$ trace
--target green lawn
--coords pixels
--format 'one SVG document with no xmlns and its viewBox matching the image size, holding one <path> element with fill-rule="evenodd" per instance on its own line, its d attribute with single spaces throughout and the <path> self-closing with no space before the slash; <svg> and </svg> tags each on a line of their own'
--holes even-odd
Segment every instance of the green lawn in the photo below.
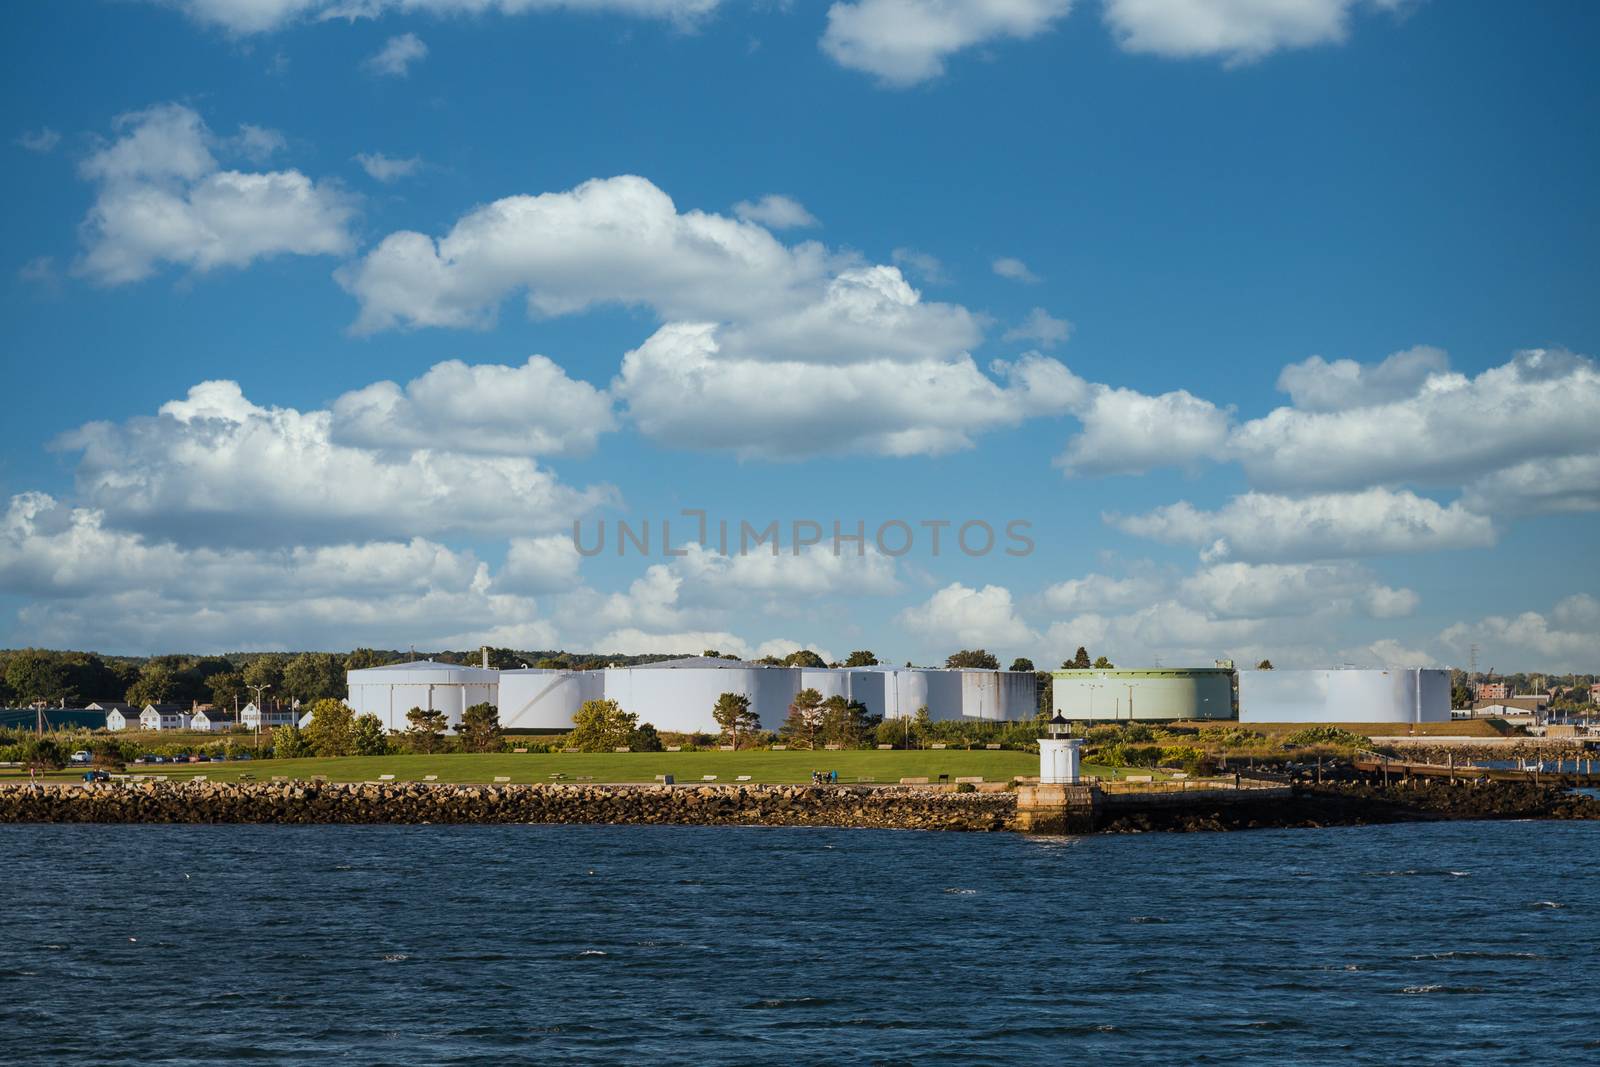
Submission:
<svg viewBox="0 0 1600 1067">
<path fill-rule="evenodd" d="M 399 781 L 420 781 L 426 774 L 436 774 L 441 782 L 490 783 L 495 776 L 508 776 L 513 783 L 548 782 L 551 774 L 562 773 L 569 782 L 588 775 L 598 782 L 652 782 L 657 774 L 673 773 L 679 783 L 699 782 L 704 775 L 718 775 L 718 783 L 733 783 L 738 775 L 748 774 L 755 783 L 801 783 L 809 781 L 811 770 L 837 770 L 841 781 L 854 782 L 859 776 L 895 784 L 901 777 L 980 776 L 989 781 L 1003 781 L 1019 775 L 1038 775 L 1039 757 L 1022 751 L 950 750 L 779 751 L 664 753 L 454 754 L 327 758 L 127 767 L 131 773 L 166 774 L 172 781 L 203 773 L 212 781 L 232 781 L 247 773 L 262 781 L 274 775 L 301 779 L 323 774 L 332 781 L 374 781 L 382 774 L 394 774 Z M 1106 776 L 1127 772 L 1086 765 L 1085 773 Z M 52 773 L 52 779 L 77 778 L 82 771 Z M 3 771 L 4 780 L 16 780 L 17 771 Z"/>
</svg>

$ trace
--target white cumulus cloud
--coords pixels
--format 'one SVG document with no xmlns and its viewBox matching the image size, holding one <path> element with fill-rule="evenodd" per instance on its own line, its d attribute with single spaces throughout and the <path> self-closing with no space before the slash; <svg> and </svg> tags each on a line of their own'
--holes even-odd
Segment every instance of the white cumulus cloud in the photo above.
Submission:
<svg viewBox="0 0 1600 1067">
<path fill-rule="evenodd" d="M 339 444 L 332 436 L 332 412 L 256 406 L 233 381 L 208 381 L 192 387 L 185 399 L 167 402 L 156 416 L 87 424 L 61 437 L 57 447 L 80 453 L 75 478 L 81 497 L 117 525 L 180 542 L 268 544 L 292 540 L 327 543 L 389 536 L 433 536 L 450 533 L 518 535 L 564 528 L 576 517 L 616 497 L 610 487 L 570 488 L 526 456 L 482 455 L 404 446 L 382 450 Z"/>
<path fill-rule="evenodd" d="M 352 198 L 336 186 L 316 182 L 296 170 L 253 172 L 220 169 L 212 150 L 220 144 L 194 110 L 174 103 L 124 115 L 116 121 L 117 139 L 100 147 L 81 164 L 81 173 L 99 186 L 96 201 L 81 227 L 87 247 L 77 270 L 107 285 L 138 281 L 166 262 L 200 272 L 226 267 L 243 267 L 260 258 L 282 254 L 335 255 L 349 251 L 353 243 L 348 227 L 356 209 Z M 262 146 L 264 131 L 247 126 L 244 145 Z"/>
<path fill-rule="evenodd" d="M 1279 50 L 1342 43 L 1348 35 L 1351 12 L 1358 8 L 1396 9 L 1403 0 L 1105 0 L 1104 19 L 1119 44 L 1125 51 L 1179 58 L 1220 56 L 1231 63 L 1247 63 Z"/>
<path fill-rule="evenodd" d="M 570 455 L 591 452 L 599 435 L 616 428 L 609 396 L 588 383 L 568 377 L 559 364 L 535 354 L 524 365 L 470 364 L 457 360 L 439 363 L 403 387 L 387 380 L 341 395 L 332 406 L 331 440 L 335 443 L 382 451 L 401 449 L 437 449 L 472 454 L 530 455 Z"/>
<path fill-rule="evenodd" d="M 985 647 L 992 651 L 998 648 L 1032 645 L 1038 637 L 1018 613 L 1009 589 L 994 584 L 975 588 L 955 582 L 938 590 L 925 602 L 908 607 L 897 615 L 897 622 L 905 629 L 924 638 L 963 648 Z"/>
<path fill-rule="evenodd" d="M 882 85 L 906 87 L 937 78 L 945 72 L 947 60 L 958 52 L 1007 39 L 1029 39 L 1046 31 L 1071 11 L 1072 0 L 841 0 L 828 7 L 828 26 L 820 43 L 824 52 L 844 67 L 875 75 Z"/>
<path fill-rule="evenodd" d="M 385 184 L 389 184 L 415 173 L 422 163 L 419 157 L 397 158 L 387 156 L 381 153 L 360 153 L 353 158 L 371 178 Z"/>
<path fill-rule="evenodd" d="M 740 219 L 773 229 L 800 228 L 818 226 L 818 220 L 796 199 L 782 194 L 769 194 L 756 201 L 740 201 L 734 205 L 734 212 Z"/>
<path fill-rule="evenodd" d="M 428 56 L 428 46 L 415 33 L 407 33 L 390 37 L 382 48 L 365 62 L 366 68 L 376 74 L 394 77 L 404 77 L 409 74 L 411 66 Z"/>
<path fill-rule="evenodd" d="M 1458 501 L 1446 506 L 1410 492 L 1378 488 L 1354 492 L 1295 497 L 1253 492 L 1239 495 L 1217 511 L 1203 511 L 1184 501 L 1139 516 L 1106 515 L 1107 521 L 1128 533 L 1168 543 L 1200 546 L 1209 560 L 1286 561 L 1343 558 L 1489 546 L 1495 542 L 1495 529 L 1487 517 L 1467 511 Z"/>
</svg>

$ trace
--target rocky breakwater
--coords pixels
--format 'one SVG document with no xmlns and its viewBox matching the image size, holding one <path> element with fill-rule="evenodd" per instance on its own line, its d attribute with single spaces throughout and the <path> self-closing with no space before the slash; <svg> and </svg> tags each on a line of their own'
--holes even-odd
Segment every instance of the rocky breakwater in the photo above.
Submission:
<svg viewBox="0 0 1600 1067">
<path fill-rule="evenodd" d="M 898 787 L 504 785 L 427 785 L 404 783 L 113 783 L 89 785 L 0 784 L 0 822 L 369 824 L 538 823 L 742 825 L 793 825 L 967 831 L 1010 830 L 1015 814 L 1015 794 L 947 791 Z"/>
<path fill-rule="evenodd" d="M 1388 823 L 1453 820 L 1526 819 L 1600 819 L 1600 803 L 1559 786 L 1514 782 L 1490 782 L 1476 785 L 1420 782 L 1387 786 L 1359 783 L 1332 783 L 1295 786 L 1290 795 L 1250 799 L 1247 794 L 1236 803 L 1212 803 L 1197 797 L 1190 804 L 1165 806 L 1128 804 L 1096 821 L 1098 829 L 1111 832 L 1204 831 L 1384 824 Z"/>
</svg>

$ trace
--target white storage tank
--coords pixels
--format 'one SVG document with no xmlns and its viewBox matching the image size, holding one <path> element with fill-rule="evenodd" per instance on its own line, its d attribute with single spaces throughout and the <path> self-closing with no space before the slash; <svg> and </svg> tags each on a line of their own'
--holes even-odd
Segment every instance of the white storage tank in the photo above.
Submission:
<svg viewBox="0 0 1600 1067">
<path fill-rule="evenodd" d="M 1033 672 L 994 671 L 979 669 L 964 669 L 959 672 L 961 676 L 961 706 L 960 713 L 962 718 L 990 721 L 1021 721 L 1033 718 L 1037 713 L 1037 679 Z"/>
<path fill-rule="evenodd" d="M 865 706 L 869 714 L 887 719 L 914 718 L 918 709 L 929 704 L 929 693 L 926 672 L 922 670 L 881 665 L 847 668 L 845 672 L 852 676 L 851 687 L 853 698 Z"/>
<path fill-rule="evenodd" d="M 1450 686 L 1448 669 L 1387 668 L 1365 669 L 1260 670 L 1239 672 L 1240 721 L 1260 723 L 1413 723 L 1446 722 L 1450 720 Z"/>
<path fill-rule="evenodd" d="M 500 671 L 500 694 L 499 715 L 501 726 L 506 729 L 562 731 L 571 729 L 577 712 L 586 701 L 604 698 L 606 674 L 601 670 L 520 669 Z"/>
<path fill-rule="evenodd" d="M 800 689 L 812 688 L 818 691 L 824 700 L 834 696 L 841 696 L 847 699 L 852 699 L 854 677 L 852 671 L 832 668 L 800 668 Z"/>
<path fill-rule="evenodd" d="M 718 698 L 723 693 L 737 693 L 748 697 L 764 729 L 777 730 L 788 714 L 788 708 L 801 687 L 801 668 L 777 667 L 702 656 L 635 666 L 605 669 L 605 698 L 616 701 L 625 711 L 637 714 L 641 723 L 648 722 L 661 731 L 717 733 L 719 729 L 711 714 Z"/>
<path fill-rule="evenodd" d="M 392 731 L 404 731 L 410 726 L 405 716 L 413 707 L 444 712 L 451 728 L 460 723 L 464 708 L 480 703 L 499 704 L 498 683 L 499 671 L 425 660 L 347 671 L 348 704 L 358 714 L 375 714 Z"/>
<path fill-rule="evenodd" d="M 931 668 L 919 669 L 926 688 L 930 718 L 937 721 L 962 719 L 963 683 L 962 672 L 958 670 Z"/>
</svg>

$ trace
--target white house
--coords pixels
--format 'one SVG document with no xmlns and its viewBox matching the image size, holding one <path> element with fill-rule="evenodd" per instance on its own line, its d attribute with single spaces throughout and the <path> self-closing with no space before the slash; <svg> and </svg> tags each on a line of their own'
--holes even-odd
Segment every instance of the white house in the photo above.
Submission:
<svg viewBox="0 0 1600 1067">
<path fill-rule="evenodd" d="M 269 707 L 263 714 L 255 703 L 251 701 L 240 710 L 240 724 L 250 729 L 272 729 L 279 726 L 294 724 L 297 720 L 297 715 L 294 709 L 281 707 Z"/>
<path fill-rule="evenodd" d="M 150 730 L 183 730 L 190 728 L 191 718 L 190 709 L 181 705 L 163 704 L 147 704 L 139 716 L 140 728 Z"/>
<path fill-rule="evenodd" d="M 239 724 L 231 711 L 212 707 L 202 709 L 194 714 L 190 721 L 190 728 L 197 731 L 210 732 L 226 732 Z"/>
<path fill-rule="evenodd" d="M 106 715 L 106 728 L 111 731 L 121 731 L 129 729 L 137 729 L 139 725 L 139 711 L 130 704 L 107 702 L 90 704 L 88 710 L 104 711 Z"/>
</svg>

